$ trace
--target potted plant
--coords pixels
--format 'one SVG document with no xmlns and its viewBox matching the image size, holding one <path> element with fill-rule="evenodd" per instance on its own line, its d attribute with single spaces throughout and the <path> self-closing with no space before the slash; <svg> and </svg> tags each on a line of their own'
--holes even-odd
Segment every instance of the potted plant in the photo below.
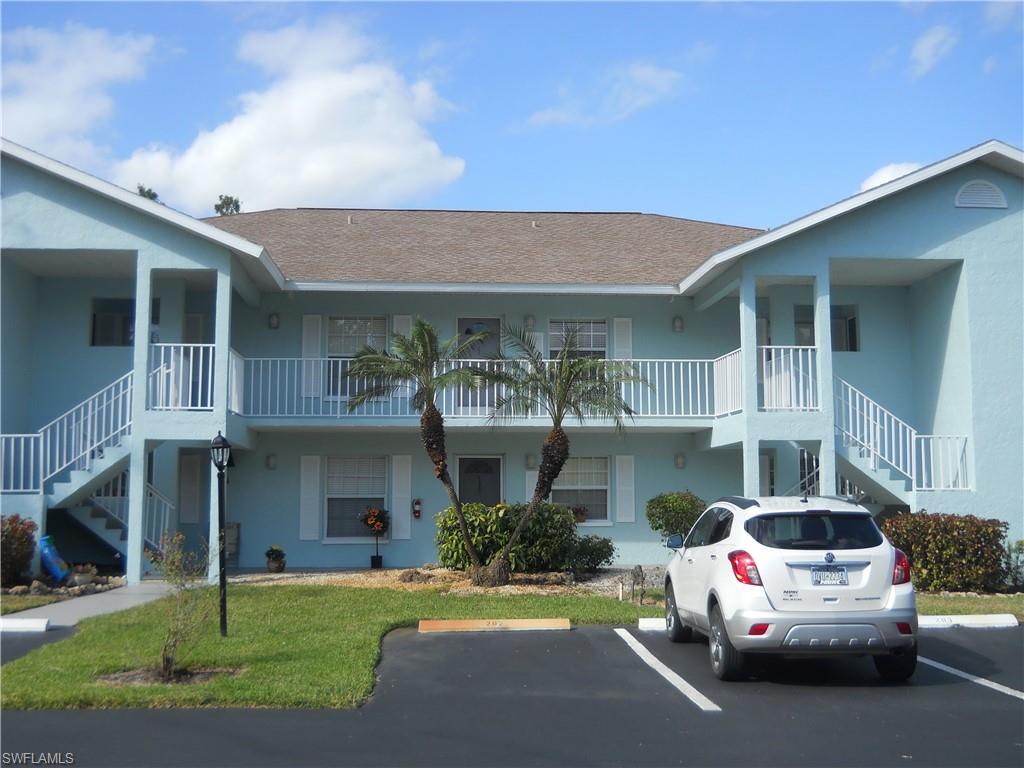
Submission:
<svg viewBox="0 0 1024 768">
<path fill-rule="evenodd" d="M 81 586 L 92 583 L 97 573 L 97 568 L 92 564 L 80 564 L 74 566 L 72 573 L 72 580 L 76 586 Z"/>
<path fill-rule="evenodd" d="M 382 557 L 379 553 L 379 540 L 380 536 L 387 532 L 389 525 L 389 513 L 385 510 L 375 507 L 368 507 L 366 511 L 360 518 L 363 523 L 369 529 L 375 540 L 375 554 L 371 556 L 371 568 L 376 569 L 382 568 Z"/>
<path fill-rule="evenodd" d="M 588 518 L 588 507 L 581 505 L 571 507 L 575 522 L 578 524 L 586 522 Z"/>
<path fill-rule="evenodd" d="M 265 554 L 268 572 L 275 573 L 280 573 L 285 569 L 286 563 L 285 559 L 286 555 L 285 551 L 278 545 L 272 545 L 266 550 Z"/>
</svg>

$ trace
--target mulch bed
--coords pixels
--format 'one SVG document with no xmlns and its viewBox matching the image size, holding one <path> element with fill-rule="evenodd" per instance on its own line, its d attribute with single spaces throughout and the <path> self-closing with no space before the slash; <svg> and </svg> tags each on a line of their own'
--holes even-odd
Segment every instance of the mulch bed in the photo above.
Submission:
<svg viewBox="0 0 1024 768">
<path fill-rule="evenodd" d="M 108 685 L 120 687 L 129 686 L 174 685 L 201 684 L 222 676 L 236 676 L 245 670 L 241 668 L 224 668 L 191 670 L 185 669 L 177 670 L 171 679 L 162 678 L 156 669 L 148 668 L 143 668 L 104 675 L 97 678 L 98 682 Z"/>
</svg>

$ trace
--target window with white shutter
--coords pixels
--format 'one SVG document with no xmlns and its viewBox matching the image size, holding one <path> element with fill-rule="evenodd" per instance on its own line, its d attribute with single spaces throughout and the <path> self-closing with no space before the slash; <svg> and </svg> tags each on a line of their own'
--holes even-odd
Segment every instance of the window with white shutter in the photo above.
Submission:
<svg viewBox="0 0 1024 768">
<path fill-rule="evenodd" d="M 384 508 L 386 492 L 386 457 L 329 457 L 327 461 L 326 484 L 326 514 L 325 539 L 348 538 L 366 538 L 371 534 L 360 519 L 369 506 Z"/>
<path fill-rule="evenodd" d="M 609 457 L 570 457 L 552 486 L 551 501 L 583 512 L 587 522 L 600 522 L 609 520 Z"/>
<path fill-rule="evenodd" d="M 328 395 L 335 397 L 346 397 L 362 388 L 361 382 L 348 380 L 345 376 L 348 368 L 348 361 L 366 346 L 379 350 L 386 350 L 388 319 L 383 316 L 343 316 L 341 317 L 329 317 L 327 321 L 327 356 L 339 361 L 329 363 L 328 380 Z"/>
</svg>

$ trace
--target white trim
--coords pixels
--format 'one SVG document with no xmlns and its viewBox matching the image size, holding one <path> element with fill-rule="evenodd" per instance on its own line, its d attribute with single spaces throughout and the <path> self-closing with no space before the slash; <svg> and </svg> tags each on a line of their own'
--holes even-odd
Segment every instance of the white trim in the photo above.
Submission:
<svg viewBox="0 0 1024 768">
<path fill-rule="evenodd" d="M 322 488 L 321 479 L 321 471 L 322 461 L 320 455 L 302 455 L 300 459 L 299 539 L 301 541 L 314 541 L 320 539 Z"/>
<path fill-rule="evenodd" d="M 553 503 L 564 503 L 554 501 L 554 494 L 559 491 L 604 491 L 605 497 L 606 517 L 590 519 L 576 525 L 599 527 L 606 527 L 614 525 L 612 506 L 612 488 L 614 465 L 612 457 L 605 455 L 596 456 L 570 456 L 563 467 L 562 472 L 554 481 L 548 498 Z M 602 486 L 586 485 L 564 486 L 558 486 L 558 482 L 565 477 L 564 472 L 569 463 L 573 461 L 580 461 L 585 459 L 601 459 L 605 461 L 606 484 Z"/>
<path fill-rule="evenodd" d="M 352 544 L 373 543 L 375 539 L 379 539 L 382 544 L 390 541 L 390 529 L 381 537 L 367 536 L 331 536 L 327 535 L 329 524 L 329 500 L 334 499 L 343 499 L 364 498 L 368 496 L 360 495 L 333 494 L 329 492 L 330 471 L 331 461 L 364 460 L 372 460 L 383 459 L 384 472 L 381 497 L 382 507 L 386 509 L 389 505 L 390 480 L 392 472 L 390 455 L 357 454 L 359 455 L 325 455 L 323 463 L 322 504 L 322 525 L 323 535 L 319 538 L 323 544 Z"/>
<path fill-rule="evenodd" d="M 325 545 L 352 544 L 374 544 L 375 537 L 371 536 L 367 537 L 327 537 L 320 539 L 321 543 Z M 378 542 L 382 545 L 390 543 L 391 539 L 387 536 L 381 536 Z"/>
<path fill-rule="evenodd" d="M 994 139 L 882 185 L 850 197 L 769 231 L 752 239 L 715 254 L 679 283 L 679 292 L 686 293 L 696 287 L 718 267 L 731 263 L 744 255 L 898 192 L 925 181 L 991 155 L 1002 157 L 1015 167 L 1016 175 L 1024 175 L 1024 151 Z"/>
<path fill-rule="evenodd" d="M 286 281 L 264 247 L 178 211 L 164 204 L 150 200 L 114 184 L 86 173 L 6 139 L 1 139 L 0 144 L 3 153 L 20 161 L 112 200 L 145 213 L 191 233 L 199 237 L 227 248 L 238 254 L 253 257 L 265 268 L 279 288 L 284 288 Z"/>
<path fill-rule="evenodd" d="M 615 474 L 615 521 L 621 523 L 634 523 L 636 519 L 636 511 L 635 463 L 633 455 L 616 455 L 614 464 Z"/>
<path fill-rule="evenodd" d="M 412 454 L 392 454 L 390 458 L 390 498 L 389 502 L 391 519 L 389 531 L 392 540 L 406 540 L 411 539 L 412 529 Z"/>
<path fill-rule="evenodd" d="M 432 283 L 385 281 L 295 281 L 287 280 L 282 287 L 284 291 L 319 291 L 425 293 L 477 293 L 522 294 L 643 295 L 678 295 L 680 291 L 678 284 L 591 284 L 569 283 L 466 283 L 444 282 Z"/>
</svg>

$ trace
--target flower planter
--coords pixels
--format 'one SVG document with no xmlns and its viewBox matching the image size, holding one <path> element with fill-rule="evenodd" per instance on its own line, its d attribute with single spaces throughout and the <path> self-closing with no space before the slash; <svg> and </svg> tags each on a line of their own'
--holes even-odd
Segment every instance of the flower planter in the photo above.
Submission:
<svg viewBox="0 0 1024 768">
<path fill-rule="evenodd" d="M 285 569 L 286 561 L 282 559 L 267 559 L 267 570 L 271 573 L 282 573 Z"/>
<path fill-rule="evenodd" d="M 377 555 L 371 555 L 370 559 L 371 561 L 371 569 L 381 569 L 383 565 L 383 556 Z"/>
</svg>

